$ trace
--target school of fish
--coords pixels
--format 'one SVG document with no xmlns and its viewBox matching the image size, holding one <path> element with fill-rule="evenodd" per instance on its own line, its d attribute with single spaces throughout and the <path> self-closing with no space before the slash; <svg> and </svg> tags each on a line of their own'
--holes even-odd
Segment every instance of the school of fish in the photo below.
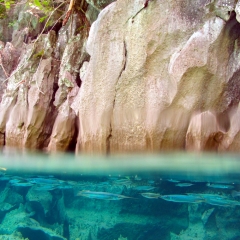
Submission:
<svg viewBox="0 0 240 240">
<path fill-rule="evenodd" d="M 223 207 L 234 207 L 240 205 L 240 191 L 232 190 L 236 187 L 240 188 L 238 185 L 218 183 L 205 183 L 206 189 L 204 193 L 193 192 L 188 191 L 183 193 L 173 194 L 175 193 L 165 194 L 161 194 L 161 185 L 156 181 L 143 179 L 139 177 L 107 177 L 105 181 L 99 181 L 93 184 L 91 181 L 79 181 L 61 180 L 51 175 L 45 176 L 17 176 L 9 175 L 6 171 L 2 171 L 0 177 L 0 185 L 2 181 L 6 183 L 11 187 L 24 188 L 32 188 L 36 191 L 52 191 L 57 189 L 60 190 L 75 190 L 75 197 L 82 197 L 101 200 L 114 200 L 131 199 L 138 200 L 142 198 L 151 199 L 158 199 L 172 202 L 196 204 L 203 203 Z M 161 179 L 161 182 L 167 182 L 172 184 L 171 189 L 178 188 L 187 189 L 191 189 L 196 183 L 181 181 L 174 179 Z M 124 186 L 130 196 L 104 191 L 97 191 L 91 187 L 96 186 L 103 188 L 111 185 L 112 186 Z M 224 192 L 219 193 L 220 189 Z"/>
</svg>

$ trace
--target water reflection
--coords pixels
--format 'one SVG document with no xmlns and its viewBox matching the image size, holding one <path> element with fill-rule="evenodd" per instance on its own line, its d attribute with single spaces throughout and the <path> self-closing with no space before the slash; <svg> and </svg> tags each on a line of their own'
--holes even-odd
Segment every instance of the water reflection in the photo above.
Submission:
<svg viewBox="0 0 240 240">
<path fill-rule="evenodd" d="M 64 153 L 52 154 L 48 154 L 32 152 L 6 151 L 7 150 L 0 152 L 0 172 L 5 170 L 12 171 L 29 172 L 33 173 L 37 172 L 50 173 L 62 173 L 72 175 L 86 174 L 91 175 L 114 175 L 119 176 L 125 174 L 130 174 L 134 175 L 136 180 L 140 178 L 140 174 L 153 176 L 158 175 L 170 179 L 172 178 L 176 181 L 184 176 L 184 180 L 199 181 L 203 180 L 206 181 L 218 180 L 224 182 L 239 181 L 240 158 L 239 155 L 229 154 L 225 154 L 192 153 L 178 152 L 163 154 L 150 154 L 114 155 L 110 156 L 98 155 L 78 155 Z"/>
</svg>

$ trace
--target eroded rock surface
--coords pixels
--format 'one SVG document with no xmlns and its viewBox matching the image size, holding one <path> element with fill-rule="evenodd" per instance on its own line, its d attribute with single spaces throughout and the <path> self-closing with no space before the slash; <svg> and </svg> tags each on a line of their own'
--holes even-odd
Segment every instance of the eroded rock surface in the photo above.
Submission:
<svg viewBox="0 0 240 240">
<path fill-rule="evenodd" d="M 85 15 L 75 12 L 68 23 L 54 31 L 49 30 L 38 38 L 38 34 L 44 27 L 38 22 L 40 14 L 36 12 L 28 28 L 23 24 L 32 12 L 20 5 L 15 12 L 19 15 L 10 39 L 8 32 L 0 49 L 1 56 L 7 53 L 10 45 L 13 58 L 2 62 L 0 69 L 0 80 L 7 83 L 0 88 L 1 101 L 0 106 L 0 145 L 45 149 L 49 151 L 70 150 L 105 153 L 143 151 L 175 150 L 208 151 L 239 151 L 240 147 L 239 133 L 240 127 L 238 123 L 240 92 L 239 78 L 240 66 L 239 62 L 240 50 L 240 3 L 233 0 L 162 1 L 158 0 L 118 1 L 108 0 L 104 1 L 86 0 L 84 7 Z M 59 12 L 52 19 L 58 19 Z M 4 43 L 11 40 L 13 43 Z"/>
<path fill-rule="evenodd" d="M 219 125 L 217 118 L 213 112 L 207 111 L 208 112 L 204 112 L 197 114 L 191 118 L 189 125 L 189 126 L 186 137 L 186 149 L 189 150 L 195 150 L 199 151 L 206 150 L 218 150 L 219 145 L 223 139 L 224 133 Z"/>
<path fill-rule="evenodd" d="M 238 93 L 234 89 L 238 82 L 235 76 L 239 70 L 237 65 L 229 62 L 238 50 L 239 26 L 233 11 L 235 6 L 234 2 L 218 1 L 211 3 L 207 1 L 168 1 L 164 3 L 159 1 L 149 1 L 148 7 L 144 8 L 144 1 L 131 2 L 127 1 L 117 1 L 103 10 L 91 28 L 87 46 L 88 52 L 91 56 L 85 79 L 80 90 L 80 103 L 79 112 L 80 128 L 77 148 L 89 151 L 134 151 L 168 149 L 183 149 L 186 144 L 186 135 L 191 115 L 197 111 L 201 112 L 212 110 L 221 113 L 238 102 Z M 209 146 L 209 150 L 217 148 Z"/>
<path fill-rule="evenodd" d="M 54 32 L 49 32 L 49 35 L 42 35 L 42 40 L 40 40 L 38 45 L 34 44 L 28 50 L 27 54 L 21 60 L 18 67 L 13 74 L 9 77 L 7 89 L 3 95 L 3 99 L 0 105 L 2 111 L 1 118 L 1 132 L 5 132 L 6 136 L 6 145 L 11 146 L 34 148 L 43 148 L 46 138 L 45 136 L 50 134 L 54 119 L 55 116 L 53 106 L 51 103 L 54 90 L 54 82 L 56 82 L 57 67 L 57 63 L 52 56 L 54 45 L 56 41 L 56 37 Z"/>
</svg>

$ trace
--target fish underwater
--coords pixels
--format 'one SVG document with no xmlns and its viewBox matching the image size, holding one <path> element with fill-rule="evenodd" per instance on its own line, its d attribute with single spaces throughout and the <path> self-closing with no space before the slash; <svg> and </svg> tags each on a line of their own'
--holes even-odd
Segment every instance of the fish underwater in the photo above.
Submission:
<svg viewBox="0 0 240 240">
<path fill-rule="evenodd" d="M 107 192 L 100 192 L 85 190 L 79 192 L 78 191 L 77 196 L 83 196 L 89 198 L 95 199 L 108 200 L 119 200 L 129 198 L 133 198 L 131 197 L 130 197 L 118 194 L 115 194 Z"/>
<path fill-rule="evenodd" d="M 119 185 L 128 185 L 132 184 L 132 181 L 129 179 L 125 178 L 123 179 L 118 179 L 113 181 L 114 184 Z"/>
<path fill-rule="evenodd" d="M 58 180 L 60 179 L 50 178 L 45 178 L 39 177 L 37 178 L 30 178 L 26 179 L 31 183 L 36 184 L 52 184 L 57 185 L 64 182 L 65 181 Z"/>
<path fill-rule="evenodd" d="M 151 193 L 147 192 L 145 193 L 141 193 L 142 196 L 146 198 L 152 199 L 156 199 L 160 197 L 161 195 L 157 193 Z"/>
<path fill-rule="evenodd" d="M 33 186 L 33 184 L 28 182 L 18 182 L 10 184 L 13 186 L 20 187 L 29 187 Z"/>
<path fill-rule="evenodd" d="M 235 187 L 229 184 L 218 184 L 216 183 L 212 184 L 214 183 L 210 184 L 212 183 L 207 183 L 206 186 L 208 187 L 220 189 L 232 189 Z"/>
<path fill-rule="evenodd" d="M 167 179 L 167 181 L 175 183 L 179 183 L 180 181 L 179 180 L 171 179 Z"/>
<path fill-rule="evenodd" d="M 189 196 L 198 196 L 203 198 L 205 203 L 207 203 L 213 205 L 225 207 L 233 207 L 239 205 L 240 205 L 240 202 L 233 200 L 230 199 L 226 196 L 224 196 L 216 194 L 203 194 L 199 193 L 199 194 L 192 193 L 188 193 Z"/>
<path fill-rule="evenodd" d="M 205 201 L 203 200 L 205 199 L 200 196 L 194 195 L 185 195 L 178 194 L 174 194 L 170 195 L 164 195 L 159 197 L 167 201 L 178 202 L 193 203 L 197 203 Z"/>
<path fill-rule="evenodd" d="M 137 175 L 135 175 L 134 180 L 137 181 L 141 181 L 143 179 Z"/>
<path fill-rule="evenodd" d="M 226 199 L 229 197 L 222 195 L 217 194 L 205 193 L 187 193 L 187 195 L 196 196 L 200 196 L 204 198 L 205 199 L 217 199 L 219 200 Z"/>
<path fill-rule="evenodd" d="M 208 198 L 210 199 L 206 199 L 205 202 L 209 204 L 218 206 L 227 207 L 233 207 L 239 205 L 240 205 L 240 202 L 234 200 L 226 199 L 220 199 Z"/>
<path fill-rule="evenodd" d="M 66 190 L 73 189 L 73 186 L 67 184 L 63 184 L 58 186 L 57 185 L 56 189 Z"/>
<path fill-rule="evenodd" d="M 136 186 L 138 187 L 134 187 L 133 190 L 142 191 L 150 191 L 154 189 L 155 189 L 155 187 L 149 186 Z"/>
<path fill-rule="evenodd" d="M 21 182 L 21 179 L 12 179 L 8 182 L 11 184 L 15 184 Z"/>
<path fill-rule="evenodd" d="M 179 184 L 175 184 L 175 186 L 182 187 L 188 187 L 193 185 L 195 184 L 189 183 L 177 183 Z"/>
<path fill-rule="evenodd" d="M 233 198 L 240 197 L 240 192 L 239 192 L 235 190 L 233 190 L 231 194 Z"/>
<path fill-rule="evenodd" d="M 43 185 L 37 184 L 33 186 L 33 190 L 36 191 L 50 191 L 55 190 L 57 186 L 52 185 L 48 184 L 50 185 L 45 184 Z"/>
</svg>

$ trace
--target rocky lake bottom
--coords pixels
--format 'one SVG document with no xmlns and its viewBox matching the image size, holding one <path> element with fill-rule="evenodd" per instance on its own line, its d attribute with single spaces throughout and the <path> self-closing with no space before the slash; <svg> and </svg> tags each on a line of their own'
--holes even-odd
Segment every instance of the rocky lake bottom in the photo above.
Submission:
<svg viewBox="0 0 240 240">
<path fill-rule="evenodd" d="M 33 155 L 27 156 L 6 156 L 0 157 L 0 239 L 13 240 L 81 240 L 160 240 L 227 239 L 235 240 L 240 239 L 239 221 L 240 217 L 240 179 L 236 172 L 231 172 L 225 161 L 219 160 L 219 170 L 215 165 L 215 161 L 208 158 L 208 166 L 204 166 L 211 171 L 200 172 L 203 159 L 196 168 L 188 166 L 183 160 L 179 172 L 172 168 L 167 171 L 163 164 L 163 160 L 159 156 L 159 161 L 150 161 L 139 170 L 139 165 L 143 161 L 138 159 L 139 164 L 135 164 L 135 159 L 124 167 L 123 160 L 113 167 L 109 159 L 99 160 L 102 167 L 99 171 L 89 170 L 86 162 L 82 159 L 80 165 L 63 155 L 63 159 L 68 158 L 64 165 L 62 161 L 50 159 L 39 160 L 35 158 L 35 168 L 28 168 L 34 160 Z M 228 160 L 234 170 L 238 164 L 236 157 L 234 161 Z M 69 166 L 77 165 L 74 171 Z M 176 157 L 171 157 L 174 164 Z M 52 166 L 52 162 L 56 168 L 56 172 Z M 131 171 L 126 171 L 128 165 Z M 28 160 L 22 162 L 23 158 Z M 136 171 L 133 171 L 135 165 Z"/>
</svg>

